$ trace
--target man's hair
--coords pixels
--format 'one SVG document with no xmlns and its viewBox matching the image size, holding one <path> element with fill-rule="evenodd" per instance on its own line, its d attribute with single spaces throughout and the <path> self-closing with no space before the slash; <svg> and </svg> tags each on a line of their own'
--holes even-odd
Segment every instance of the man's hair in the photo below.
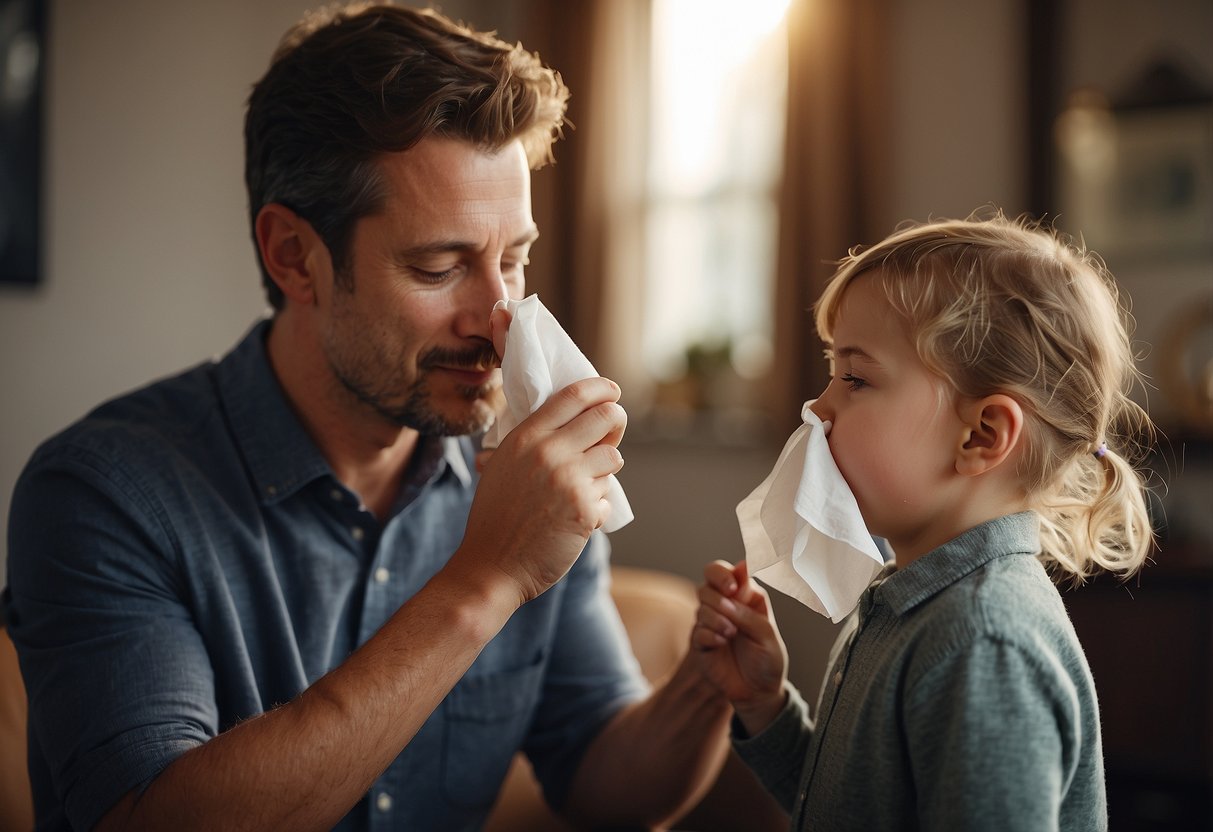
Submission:
<svg viewBox="0 0 1213 832">
<path fill-rule="evenodd" d="M 1050 228 L 1026 219 L 1008 220 L 999 211 L 985 217 L 980 211 L 965 220 L 945 220 L 907 225 L 873 247 L 853 249 L 841 265 L 816 306 L 817 329 L 822 338 L 830 342 L 845 288 L 858 276 L 869 273 L 904 322 L 921 361 L 962 397 L 979 398 L 996 393 L 1011 395 L 1025 409 L 1026 448 L 1017 471 L 1040 519 L 1042 559 L 1057 578 L 1077 581 L 1099 569 L 1130 574 L 1141 566 L 1154 541 L 1140 475 L 1132 463 L 1153 430 L 1146 412 L 1128 396 L 1139 379 L 1129 338 L 1130 319 L 1113 279 L 1097 256 Z"/>
<path fill-rule="evenodd" d="M 519 139 L 533 170 L 552 160 L 552 144 L 560 137 L 569 93 L 559 76 L 518 44 L 510 46 L 490 33 L 477 32 L 430 10 L 364 4 L 313 11 L 286 33 L 273 56 L 268 70 L 250 94 L 245 122 L 245 175 L 254 240 L 256 217 L 264 205 L 279 202 L 310 223 L 329 250 L 338 277 L 348 269 L 350 237 L 356 220 L 381 210 L 386 190 L 376 161 L 382 154 L 406 150 L 430 135 L 463 140 L 492 153 Z M 284 297 L 259 260 L 268 301 L 280 310 Z"/>
</svg>

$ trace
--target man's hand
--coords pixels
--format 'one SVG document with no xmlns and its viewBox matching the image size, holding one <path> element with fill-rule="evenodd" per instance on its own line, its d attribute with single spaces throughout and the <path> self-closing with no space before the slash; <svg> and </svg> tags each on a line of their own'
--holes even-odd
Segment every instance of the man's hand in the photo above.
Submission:
<svg viewBox="0 0 1213 832">
<path fill-rule="evenodd" d="M 744 560 L 733 566 L 723 561 L 715 561 L 704 568 L 704 584 L 699 589 L 700 605 L 691 637 L 692 654 L 702 675 L 728 698 L 750 735 L 759 733 L 780 713 L 786 701 L 787 652 L 774 621 L 767 592 L 751 579 Z"/>
<path fill-rule="evenodd" d="M 481 477 L 463 541 L 450 566 L 494 577 L 503 575 L 517 588 L 519 605 L 539 595 L 567 573 L 586 544 L 591 532 L 605 524 L 611 509 L 605 498 L 610 477 L 624 466 L 618 447 L 626 428 L 626 414 L 618 402 L 621 390 L 614 382 L 597 376 L 576 382 L 556 392 L 504 438 L 498 448 L 476 459 Z M 496 308 L 490 318 L 492 337 L 498 355 L 503 355 L 510 316 L 505 308 Z"/>
</svg>

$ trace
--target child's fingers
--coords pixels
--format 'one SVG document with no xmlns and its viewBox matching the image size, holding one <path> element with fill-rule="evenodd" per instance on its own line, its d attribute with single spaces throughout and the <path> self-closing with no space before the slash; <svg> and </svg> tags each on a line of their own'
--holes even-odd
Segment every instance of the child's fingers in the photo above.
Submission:
<svg viewBox="0 0 1213 832">
<path fill-rule="evenodd" d="M 762 642 L 772 640 L 774 631 L 772 624 L 768 616 L 765 592 L 756 586 L 751 604 L 743 604 L 734 599 L 721 597 L 717 603 L 710 605 L 713 610 L 733 624 L 740 633 L 753 641 Z"/>
<path fill-rule="evenodd" d="M 692 630 L 691 639 L 692 648 L 705 651 L 718 649 L 725 646 L 729 643 L 729 639 L 717 632 L 709 628 L 697 624 Z"/>
<path fill-rule="evenodd" d="M 734 565 L 722 560 L 716 560 L 706 566 L 704 570 L 705 583 L 722 596 L 734 598 L 737 602 L 753 608 L 764 615 L 770 607 L 766 590 L 750 578 L 747 562 L 743 559 Z"/>
<path fill-rule="evenodd" d="M 755 593 L 759 588 L 755 581 L 750 579 L 747 562 L 743 559 L 737 563 L 733 570 L 733 575 L 738 587 L 735 596 L 738 602 L 750 606 Z"/>
<path fill-rule="evenodd" d="M 739 586 L 745 586 L 749 581 L 749 576 L 748 563 L 745 559 L 741 559 L 733 568 L 735 578 Z"/>
<path fill-rule="evenodd" d="M 767 617 L 765 605 L 760 609 L 739 603 L 735 599 L 726 597 L 707 586 L 701 586 L 698 591 L 700 603 L 698 620 L 706 624 L 714 623 L 717 616 L 727 621 L 737 630 L 754 640 L 759 641 L 769 638 L 771 627 Z M 761 602 L 761 598 L 756 599 Z"/>
<path fill-rule="evenodd" d="M 749 576 L 747 564 L 742 560 L 735 569 L 735 578 L 738 582 L 738 589 L 734 597 L 739 602 L 761 613 L 766 614 L 770 607 L 768 594 L 764 588 Z"/>
<path fill-rule="evenodd" d="M 733 637 L 737 632 L 737 626 L 730 621 L 728 617 L 712 607 L 701 604 L 697 610 L 696 621 L 696 627 L 716 633 L 726 639 Z"/>
<path fill-rule="evenodd" d="M 738 585 L 732 564 L 722 560 L 716 560 L 704 567 L 704 576 L 705 584 L 713 589 L 721 595 L 730 596 L 737 591 Z"/>
</svg>

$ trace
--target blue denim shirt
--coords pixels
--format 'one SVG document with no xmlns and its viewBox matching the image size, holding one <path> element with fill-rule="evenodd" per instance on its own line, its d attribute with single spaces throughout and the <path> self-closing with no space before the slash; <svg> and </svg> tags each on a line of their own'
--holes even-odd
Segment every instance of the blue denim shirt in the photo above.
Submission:
<svg viewBox="0 0 1213 832">
<path fill-rule="evenodd" d="M 476 482 L 471 439 L 423 437 L 392 517 L 382 525 L 334 475 L 290 408 L 269 366 L 264 344 L 270 321 L 262 321 L 228 356 L 111 401 L 40 447 L 16 486 L 11 511 L 6 614 L 30 698 L 30 763 L 39 829 L 89 829 L 123 794 L 146 785 L 173 759 L 243 720 L 291 700 L 365 641 L 442 567 L 461 541 Z M 483 824 L 515 750 L 528 752 L 550 801 L 561 804 L 584 748 L 611 714 L 647 691 L 608 593 L 608 544 L 597 533 L 567 578 L 517 612 L 341 825 L 341 829 L 471 830 Z"/>
</svg>

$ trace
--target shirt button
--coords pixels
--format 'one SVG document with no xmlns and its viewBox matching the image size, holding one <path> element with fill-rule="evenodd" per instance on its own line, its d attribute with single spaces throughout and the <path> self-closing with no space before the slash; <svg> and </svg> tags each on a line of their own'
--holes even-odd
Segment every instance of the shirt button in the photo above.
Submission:
<svg viewBox="0 0 1213 832">
<path fill-rule="evenodd" d="M 391 575 L 390 571 L 384 567 L 378 567 L 374 573 L 374 578 L 375 582 L 382 585 L 387 583 L 390 579 Z"/>
<path fill-rule="evenodd" d="M 392 796 L 385 792 L 380 792 L 376 799 L 376 807 L 378 811 L 386 813 L 391 810 L 393 802 Z"/>
<path fill-rule="evenodd" d="M 835 673 L 833 677 L 833 682 L 835 686 L 840 686 L 843 676 L 842 671 L 838 669 Z"/>
<path fill-rule="evenodd" d="M 340 489 L 334 488 L 330 492 L 330 497 L 335 501 L 339 502 L 343 499 L 343 495 Z"/>
<path fill-rule="evenodd" d="M 355 541 L 362 541 L 365 535 L 364 530 L 360 527 L 356 526 L 351 528 L 351 535 Z"/>
</svg>

